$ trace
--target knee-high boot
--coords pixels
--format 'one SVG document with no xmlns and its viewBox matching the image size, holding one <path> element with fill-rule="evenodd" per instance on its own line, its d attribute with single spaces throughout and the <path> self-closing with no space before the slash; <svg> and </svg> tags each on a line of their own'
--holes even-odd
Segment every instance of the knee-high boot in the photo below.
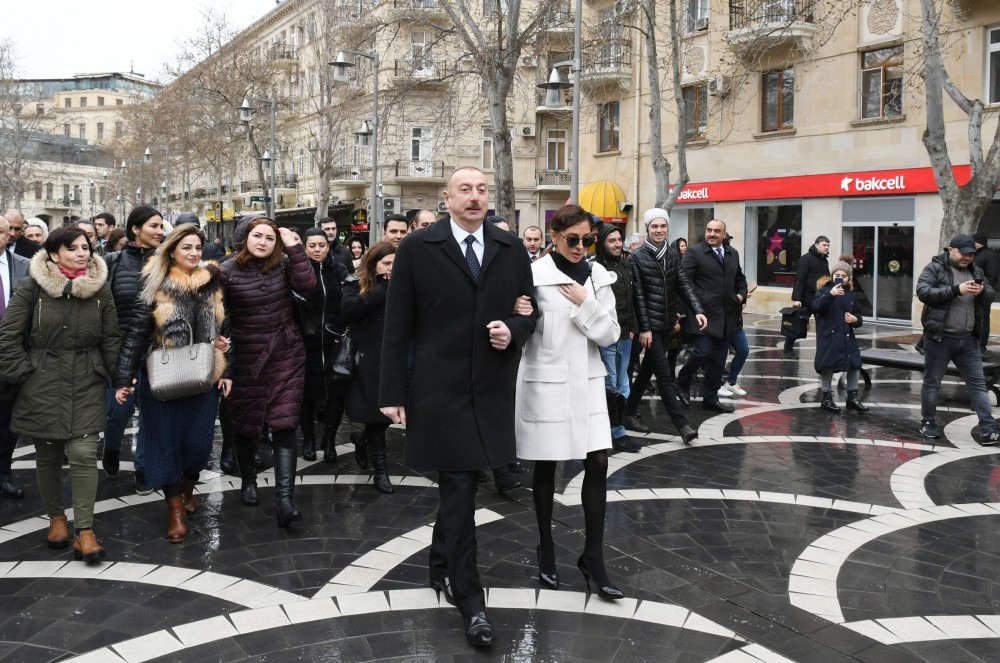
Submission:
<svg viewBox="0 0 1000 663">
<path fill-rule="evenodd" d="M 605 390 L 606 400 L 609 418 L 611 427 L 614 428 L 621 424 L 622 419 L 619 415 L 618 408 L 618 392 L 610 390 Z"/>
<path fill-rule="evenodd" d="M 257 506 L 259 502 L 256 480 L 257 473 L 254 460 L 255 450 L 255 442 L 246 442 L 242 444 L 234 444 L 237 469 L 242 480 L 241 493 L 241 501 L 248 506 Z"/>
<path fill-rule="evenodd" d="M 278 527 L 286 527 L 293 521 L 301 520 L 301 514 L 296 508 L 293 500 L 294 484 L 297 458 L 295 448 L 275 447 L 274 452 L 275 491 L 277 510 L 276 514 Z"/>
<path fill-rule="evenodd" d="M 365 435 L 368 442 L 368 451 L 371 462 L 373 474 L 373 483 L 376 490 L 382 493 L 390 494 L 394 493 L 394 488 L 391 483 L 389 477 L 386 464 L 385 449 L 385 429 L 370 431 L 366 430 Z"/>
</svg>

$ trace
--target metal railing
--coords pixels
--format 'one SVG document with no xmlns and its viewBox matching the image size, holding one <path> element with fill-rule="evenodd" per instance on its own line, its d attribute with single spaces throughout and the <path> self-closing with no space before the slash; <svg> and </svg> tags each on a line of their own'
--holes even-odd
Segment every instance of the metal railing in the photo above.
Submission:
<svg viewBox="0 0 1000 663">
<path fill-rule="evenodd" d="M 415 160 L 396 160 L 395 165 L 395 175 L 399 177 L 422 178 L 436 178 L 443 179 L 446 175 L 447 169 L 443 161 Z"/>
<path fill-rule="evenodd" d="M 618 38 L 591 42 L 584 47 L 582 67 L 584 77 L 590 74 L 611 70 L 631 69 L 632 57 L 631 40 Z"/>
<path fill-rule="evenodd" d="M 394 65 L 394 77 L 411 78 L 421 80 L 436 80 L 441 79 L 447 75 L 449 71 L 449 63 L 444 60 L 433 60 L 425 57 L 414 59 L 396 59 Z"/>
<path fill-rule="evenodd" d="M 370 166 L 348 165 L 344 166 L 336 166 L 332 168 L 331 175 L 331 180 L 346 181 L 357 181 L 361 182 L 370 180 Z"/>
<path fill-rule="evenodd" d="M 285 44 L 277 44 L 268 49 L 267 54 L 267 62 L 273 62 L 281 60 L 296 60 L 298 56 L 294 47 L 289 46 Z"/>
<path fill-rule="evenodd" d="M 393 0 L 393 9 L 436 9 L 440 8 L 440 4 L 435 0 Z"/>
<path fill-rule="evenodd" d="M 813 19 L 815 0 L 730 0 L 730 29 L 735 30 L 763 24 L 768 24 L 801 22 L 812 23 Z"/>
<path fill-rule="evenodd" d="M 560 169 L 555 170 L 545 169 L 536 171 L 536 178 L 537 186 L 562 186 L 569 187 L 571 184 L 571 171 Z"/>
</svg>

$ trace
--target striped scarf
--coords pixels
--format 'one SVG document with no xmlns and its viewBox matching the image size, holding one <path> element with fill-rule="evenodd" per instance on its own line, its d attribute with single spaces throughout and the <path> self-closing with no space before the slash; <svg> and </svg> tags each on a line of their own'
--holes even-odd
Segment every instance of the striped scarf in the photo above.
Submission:
<svg viewBox="0 0 1000 663">
<path fill-rule="evenodd" d="M 649 240 L 648 235 L 643 244 L 653 253 L 657 261 L 662 261 L 669 247 L 669 245 L 665 240 L 659 248 Z"/>
</svg>

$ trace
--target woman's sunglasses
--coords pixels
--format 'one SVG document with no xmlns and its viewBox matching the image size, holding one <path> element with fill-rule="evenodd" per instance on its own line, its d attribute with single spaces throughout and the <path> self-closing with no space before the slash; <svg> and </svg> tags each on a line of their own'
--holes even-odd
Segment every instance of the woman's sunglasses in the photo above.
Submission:
<svg viewBox="0 0 1000 663">
<path fill-rule="evenodd" d="M 561 235 L 570 248 L 575 248 L 582 242 L 584 247 L 588 249 L 596 244 L 596 237 L 590 235 L 582 237 L 576 236 L 569 236 Z"/>
</svg>

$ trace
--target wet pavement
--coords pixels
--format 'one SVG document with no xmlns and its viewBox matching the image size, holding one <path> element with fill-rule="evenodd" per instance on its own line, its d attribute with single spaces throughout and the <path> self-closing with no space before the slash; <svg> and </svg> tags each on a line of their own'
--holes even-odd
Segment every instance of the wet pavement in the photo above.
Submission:
<svg viewBox="0 0 1000 663">
<path fill-rule="evenodd" d="M 300 462 L 296 499 L 305 519 L 286 530 L 276 528 L 270 472 L 260 474 L 262 505 L 253 509 L 240 504 L 238 480 L 219 475 L 217 454 L 203 474 L 187 541 L 173 546 L 165 538 L 165 509 L 161 495 L 135 496 L 129 454 L 117 479 L 101 476 L 95 530 L 108 552 L 105 563 L 89 567 L 45 546 L 46 522 L 34 482 L 34 448 L 21 446 L 15 454 L 15 478 L 28 492 L 25 500 L 0 502 L 0 661 L 459 661 L 626 661 L 747 663 L 872 661 L 994 662 L 1000 660 L 1000 451 L 978 446 L 964 387 L 947 377 L 939 407 L 940 441 L 918 435 L 920 374 L 872 367 L 873 386 L 860 392 L 871 412 L 834 415 L 820 411 L 813 336 L 798 344 L 799 361 L 783 359 L 775 317 L 747 316 L 751 353 L 739 383 L 749 392 L 732 415 L 702 411 L 696 387 L 690 414 L 701 436 L 691 448 L 681 445 L 658 399 L 646 399 L 640 414 L 651 430 L 640 453 L 616 453 L 610 458 L 605 556 L 611 577 L 629 598 L 614 604 L 590 594 L 574 563 L 582 548 L 581 462 L 564 463 L 557 476 L 555 539 L 561 590 L 542 590 L 536 579 L 535 532 L 528 471 L 517 476 L 525 486 L 499 496 L 492 482 L 481 484 L 478 499 L 479 566 L 499 640 L 491 650 L 477 651 L 466 645 L 460 616 L 427 586 L 426 557 L 437 501 L 434 477 L 409 472 L 401 465 L 402 430 L 390 430 L 390 468 L 397 493 L 380 495 L 354 461 L 347 422 L 340 428 L 338 464 Z M 868 323 L 860 331 L 862 347 L 909 348 L 917 338 L 911 329 Z"/>
</svg>

